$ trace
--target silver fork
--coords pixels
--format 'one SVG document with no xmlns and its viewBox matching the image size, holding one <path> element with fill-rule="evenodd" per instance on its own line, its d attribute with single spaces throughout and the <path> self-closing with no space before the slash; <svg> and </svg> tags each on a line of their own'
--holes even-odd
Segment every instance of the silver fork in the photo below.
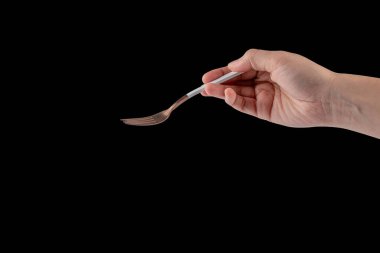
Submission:
<svg viewBox="0 0 380 253">
<path fill-rule="evenodd" d="M 188 93 L 179 99 L 169 108 L 151 116 L 136 118 L 121 119 L 125 124 L 139 126 L 147 126 L 154 125 L 162 123 L 167 120 L 173 111 L 182 104 L 194 96 L 200 93 L 204 90 L 205 86 L 204 84 L 196 89 Z M 229 80 L 242 74 L 242 72 L 230 72 L 215 80 L 209 83 L 218 84 L 219 84 Z"/>
</svg>

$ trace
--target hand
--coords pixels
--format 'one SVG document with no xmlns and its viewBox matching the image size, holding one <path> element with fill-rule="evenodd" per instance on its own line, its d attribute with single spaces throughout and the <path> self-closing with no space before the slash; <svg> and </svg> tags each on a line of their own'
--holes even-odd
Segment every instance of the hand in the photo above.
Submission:
<svg viewBox="0 0 380 253">
<path fill-rule="evenodd" d="M 244 74 L 222 85 L 207 84 L 205 90 L 202 95 L 224 99 L 231 106 L 237 110 L 259 118 L 283 125 L 294 127 L 301 127 L 324 126 L 333 125 L 331 115 L 331 87 L 337 74 L 317 64 L 302 56 L 291 53 L 279 51 L 268 51 L 252 49 L 246 52 L 244 56 L 225 67 L 213 70 L 207 73 L 203 77 L 203 82 L 207 83 L 231 71 L 244 72 Z"/>
</svg>

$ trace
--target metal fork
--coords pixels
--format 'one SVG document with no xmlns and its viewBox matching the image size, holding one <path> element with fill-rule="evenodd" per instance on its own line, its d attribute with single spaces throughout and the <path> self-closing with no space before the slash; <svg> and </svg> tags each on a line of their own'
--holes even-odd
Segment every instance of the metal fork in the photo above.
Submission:
<svg viewBox="0 0 380 253">
<path fill-rule="evenodd" d="M 167 120 L 173 111 L 182 104 L 194 96 L 200 93 L 204 90 L 205 86 L 204 84 L 196 89 L 188 93 L 175 102 L 171 107 L 156 114 L 149 116 L 145 117 L 135 118 L 121 119 L 121 121 L 125 123 L 125 124 L 139 126 L 147 126 L 154 125 L 162 123 Z M 209 83 L 218 84 L 219 84 L 229 80 L 243 73 L 239 72 L 230 72 L 215 80 Z"/>
</svg>

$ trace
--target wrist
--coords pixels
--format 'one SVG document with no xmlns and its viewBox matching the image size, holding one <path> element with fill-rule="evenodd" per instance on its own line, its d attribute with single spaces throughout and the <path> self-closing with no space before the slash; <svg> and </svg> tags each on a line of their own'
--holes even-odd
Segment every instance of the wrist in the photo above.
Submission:
<svg viewBox="0 0 380 253">
<path fill-rule="evenodd" d="M 330 112 L 329 119 L 329 126 L 343 128 L 373 136 L 380 137 L 379 134 L 380 124 L 379 119 L 380 105 L 378 97 L 380 93 L 380 79 L 370 77 L 346 74 L 334 73 L 334 78 L 332 79 L 329 97 Z"/>
<path fill-rule="evenodd" d="M 343 74 L 338 73 L 334 73 L 334 76 L 331 82 L 331 86 L 328 103 L 329 107 L 329 120 L 328 126 L 335 127 L 344 128 L 349 129 L 353 124 L 354 126 L 357 117 L 356 115 L 359 109 L 354 100 L 351 93 L 346 89 L 347 83 L 347 77 Z"/>
</svg>

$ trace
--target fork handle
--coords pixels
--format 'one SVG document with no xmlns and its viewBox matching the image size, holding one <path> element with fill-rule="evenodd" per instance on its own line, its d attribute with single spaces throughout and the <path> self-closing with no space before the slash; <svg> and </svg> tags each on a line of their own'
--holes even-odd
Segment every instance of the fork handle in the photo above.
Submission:
<svg viewBox="0 0 380 253">
<path fill-rule="evenodd" d="M 242 72 L 230 72 L 226 74 L 210 82 L 210 83 L 215 84 L 220 84 L 233 78 L 242 74 Z M 205 84 L 201 86 L 186 94 L 187 97 L 190 98 L 200 93 L 204 90 L 205 86 Z"/>
</svg>

